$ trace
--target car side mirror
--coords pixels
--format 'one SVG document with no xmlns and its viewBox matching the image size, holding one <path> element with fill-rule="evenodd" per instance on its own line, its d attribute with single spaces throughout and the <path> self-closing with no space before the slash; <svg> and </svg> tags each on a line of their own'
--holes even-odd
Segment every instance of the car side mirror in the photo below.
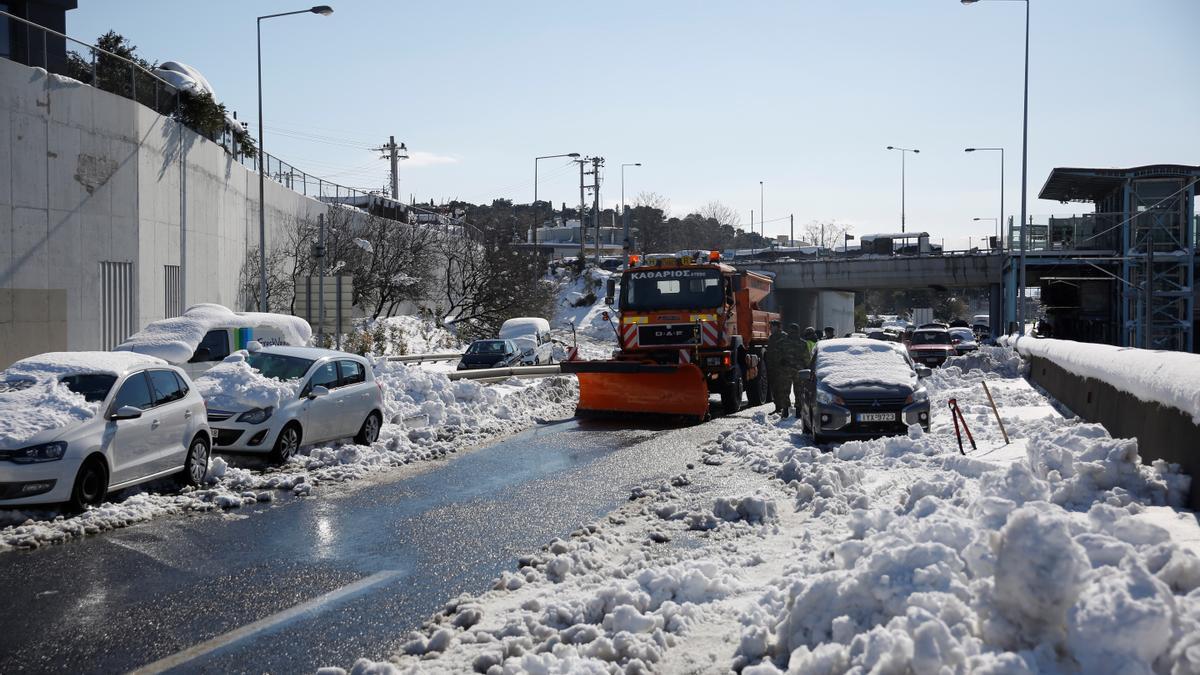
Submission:
<svg viewBox="0 0 1200 675">
<path fill-rule="evenodd" d="M 119 408 L 110 418 L 115 421 L 118 420 L 135 419 L 139 418 L 144 414 L 142 410 L 134 406 L 127 405 Z"/>
<path fill-rule="evenodd" d="M 915 370 L 919 378 L 926 378 L 932 375 L 932 370 L 926 366 L 922 365 L 917 365 Z"/>
<path fill-rule="evenodd" d="M 307 395 L 309 399 L 313 399 L 326 396 L 330 393 L 328 388 L 322 385 L 318 385 L 313 387 Z"/>
<path fill-rule="evenodd" d="M 606 293 L 604 301 L 606 305 L 612 305 L 615 294 L 616 286 L 616 279 L 610 277 L 606 282 Z"/>
</svg>

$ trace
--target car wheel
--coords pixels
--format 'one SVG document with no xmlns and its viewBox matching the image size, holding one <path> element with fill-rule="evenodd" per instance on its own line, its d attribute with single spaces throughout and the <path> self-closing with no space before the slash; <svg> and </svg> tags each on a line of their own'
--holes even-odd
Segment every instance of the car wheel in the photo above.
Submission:
<svg viewBox="0 0 1200 675">
<path fill-rule="evenodd" d="M 87 507 L 101 504 L 107 495 L 108 481 L 108 473 L 103 461 L 93 458 L 84 462 L 76 476 L 69 504 L 70 509 L 77 512 L 82 511 Z"/>
<path fill-rule="evenodd" d="M 190 444 L 183 468 L 177 475 L 178 482 L 182 485 L 198 486 L 204 483 L 207 474 L 210 455 L 210 449 L 208 441 L 201 435 L 197 435 Z"/>
<path fill-rule="evenodd" d="M 382 422 L 378 412 L 371 412 L 363 423 L 358 433 L 354 438 L 355 443 L 359 445 L 370 445 L 378 440 Z"/>
<path fill-rule="evenodd" d="M 284 427 L 281 431 L 272 450 L 270 457 L 273 463 L 281 464 L 285 462 L 296 453 L 299 448 L 302 435 L 300 427 L 296 424 L 292 423 Z"/>
</svg>

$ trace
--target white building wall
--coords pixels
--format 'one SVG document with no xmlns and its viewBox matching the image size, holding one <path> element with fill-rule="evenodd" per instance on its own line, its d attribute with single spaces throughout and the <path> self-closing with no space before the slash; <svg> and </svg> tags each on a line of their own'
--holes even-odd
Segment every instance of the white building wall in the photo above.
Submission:
<svg viewBox="0 0 1200 675">
<path fill-rule="evenodd" d="M 130 100 L 0 58 L 0 368 L 23 356 L 55 349 L 101 349 L 101 261 L 134 263 L 134 329 L 163 317 L 166 304 L 164 265 L 183 266 L 184 307 L 199 302 L 216 302 L 237 308 L 240 270 L 247 252 L 258 240 L 258 175 L 240 166 L 221 147 Z M 326 205 L 267 180 L 266 189 L 268 243 L 290 219 L 325 213 Z"/>
</svg>

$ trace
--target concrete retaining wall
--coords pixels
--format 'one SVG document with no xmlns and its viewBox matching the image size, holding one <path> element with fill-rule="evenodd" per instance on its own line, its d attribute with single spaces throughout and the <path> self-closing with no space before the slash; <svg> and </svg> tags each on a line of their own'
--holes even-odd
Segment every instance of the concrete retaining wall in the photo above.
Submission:
<svg viewBox="0 0 1200 675">
<path fill-rule="evenodd" d="M 1190 416 L 1175 408 L 1141 400 L 1102 381 L 1073 374 L 1046 358 L 1028 357 L 1031 364 L 1030 379 L 1044 388 L 1058 400 L 1083 419 L 1102 424 L 1114 437 L 1137 438 L 1140 455 L 1146 464 L 1159 459 L 1178 464 L 1193 478 L 1194 484 L 1189 497 L 1189 508 L 1200 509 L 1200 453 L 1200 428 Z"/>
<path fill-rule="evenodd" d="M 258 240 L 258 176 L 237 163 L 221 147 L 130 100 L 0 58 L 0 369 L 21 357 L 53 349 L 102 349 L 101 262 L 133 263 L 132 324 L 134 329 L 166 315 L 166 265 L 181 266 L 184 293 L 181 306 L 210 301 L 239 308 L 239 275 L 246 253 Z M 266 184 L 268 243 L 294 218 L 316 218 L 327 206 L 268 180 Z"/>
</svg>

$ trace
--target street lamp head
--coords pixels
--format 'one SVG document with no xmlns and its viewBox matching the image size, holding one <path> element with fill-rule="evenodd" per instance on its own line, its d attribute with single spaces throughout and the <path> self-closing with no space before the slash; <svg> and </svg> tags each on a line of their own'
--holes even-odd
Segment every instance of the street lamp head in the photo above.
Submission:
<svg viewBox="0 0 1200 675">
<path fill-rule="evenodd" d="M 634 166 L 638 166 L 639 167 L 643 165 L 639 162 L 640 163 L 635 163 Z"/>
<path fill-rule="evenodd" d="M 979 1 L 980 0 L 961 0 L 962 5 L 969 5 Z"/>
<path fill-rule="evenodd" d="M 568 153 L 567 156 L 572 158 L 576 158 L 580 157 L 580 153 Z"/>
<path fill-rule="evenodd" d="M 894 146 L 890 146 L 889 144 L 886 149 L 890 150 L 895 149 Z"/>
<path fill-rule="evenodd" d="M 965 148 L 964 151 L 967 152 L 972 152 L 976 151 L 976 148 L 972 148 Z"/>
<path fill-rule="evenodd" d="M 310 9 L 310 12 L 324 16 L 330 16 L 333 12 L 333 8 L 327 5 L 318 5 L 320 6 L 315 6 Z"/>
<path fill-rule="evenodd" d="M 978 217 L 975 217 L 971 220 L 975 221 L 979 221 L 982 219 Z"/>
<path fill-rule="evenodd" d="M 913 149 L 912 152 L 916 154 L 919 154 L 920 150 L 918 149 Z"/>
</svg>

